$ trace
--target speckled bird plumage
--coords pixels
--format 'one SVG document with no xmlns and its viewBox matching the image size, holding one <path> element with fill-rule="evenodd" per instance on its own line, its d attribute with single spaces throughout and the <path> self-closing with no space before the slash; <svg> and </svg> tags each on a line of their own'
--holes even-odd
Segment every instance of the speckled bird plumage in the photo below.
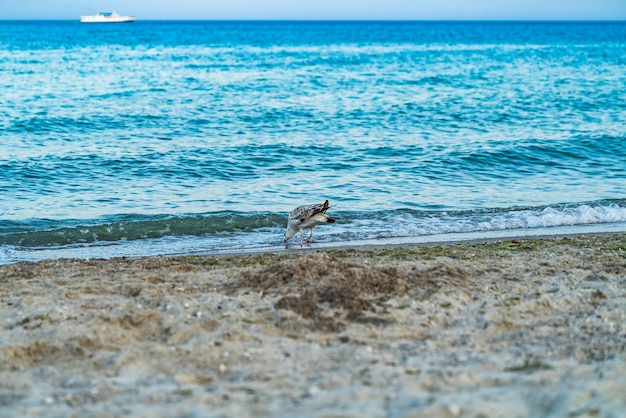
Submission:
<svg viewBox="0 0 626 418">
<path fill-rule="evenodd" d="M 313 228 L 322 223 L 332 223 L 336 222 L 336 219 L 326 215 L 326 212 L 329 208 L 329 202 L 327 199 L 324 203 L 316 204 L 303 205 L 296 208 L 291 212 L 288 219 L 287 228 L 284 235 L 286 243 L 296 235 L 300 230 L 301 234 L 300 246 L 303 246 L 303 241 L 304 229 L 310 229 L 310 234 L 305 243 L 309 243 L 313 234 Z"/>
</svg>

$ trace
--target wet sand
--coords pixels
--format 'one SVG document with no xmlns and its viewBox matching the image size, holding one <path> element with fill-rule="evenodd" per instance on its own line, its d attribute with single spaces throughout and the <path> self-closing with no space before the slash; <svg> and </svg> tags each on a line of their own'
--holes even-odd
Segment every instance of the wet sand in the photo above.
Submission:
<svg viewBox="0 0 626 418">
<path fill-rule="evenodd" d="M 54 260 L 0 266 L 0 416 L 101 416 L 211 416 L 472 417 L 587 416 L 621 417 L 626 406 L 626 234 L 609 234 L 426 246 L 296 251 L 280 253 L 97 260 Z"/>
</svg>

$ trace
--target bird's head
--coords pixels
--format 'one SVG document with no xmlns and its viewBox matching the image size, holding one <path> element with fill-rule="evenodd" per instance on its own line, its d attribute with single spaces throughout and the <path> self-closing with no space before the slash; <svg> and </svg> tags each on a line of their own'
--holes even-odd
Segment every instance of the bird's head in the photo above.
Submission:
<svg viewBox="0 0 626 418">
<path fill-rule="evenodd" d="M 286 242 L 293 238 L 296 234 L 298 231 L 297 229 L 289 227 L 286 228 L 284 235 L 284 242 Z"/>
</svg>

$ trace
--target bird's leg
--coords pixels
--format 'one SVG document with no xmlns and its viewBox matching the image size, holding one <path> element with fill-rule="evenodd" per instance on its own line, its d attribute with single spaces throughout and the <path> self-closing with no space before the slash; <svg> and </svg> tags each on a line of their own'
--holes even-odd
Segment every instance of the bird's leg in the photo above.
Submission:
<svg viewBox="0 0 626 418">
<path fill-rule="evenodd" d="M 301 249 L 303 245 L 303 240 L 304 230 L 301 230 L 301 234 L 300 245 Z"/>
<path fill-rule="evenodd" d="M 313 228 L 310 229 L 310 234 L 307 240 L 306 239 L 306 243 L 310 243 L 313 233 Z"/>
</svg>

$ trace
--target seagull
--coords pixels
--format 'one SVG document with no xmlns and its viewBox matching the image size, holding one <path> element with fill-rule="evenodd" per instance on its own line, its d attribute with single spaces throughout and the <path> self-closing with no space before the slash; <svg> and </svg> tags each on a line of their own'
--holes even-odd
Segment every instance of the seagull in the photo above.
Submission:
<svg viewBox="0 0 626 418">
<path fill-rule="evenodd" d="M 303 205 L 296 208 L 291 212 L 288 219 L 287 228 L 284 234 L 285 240 L 284 238 L 285 244 L 296 235 L 299 230 L 301 234 L 300 246 L 303 247 L 303 241 L 304 229 L 310 229 L 310 234 L 305 243 L 309 243 L 313 234 L 313 230 L 319 223 L 335 223 L 337 220 L 326 215 L 326 211 L 330 208 L 328 199 L 323 204 L 317 204 Z"/>
</svg>

